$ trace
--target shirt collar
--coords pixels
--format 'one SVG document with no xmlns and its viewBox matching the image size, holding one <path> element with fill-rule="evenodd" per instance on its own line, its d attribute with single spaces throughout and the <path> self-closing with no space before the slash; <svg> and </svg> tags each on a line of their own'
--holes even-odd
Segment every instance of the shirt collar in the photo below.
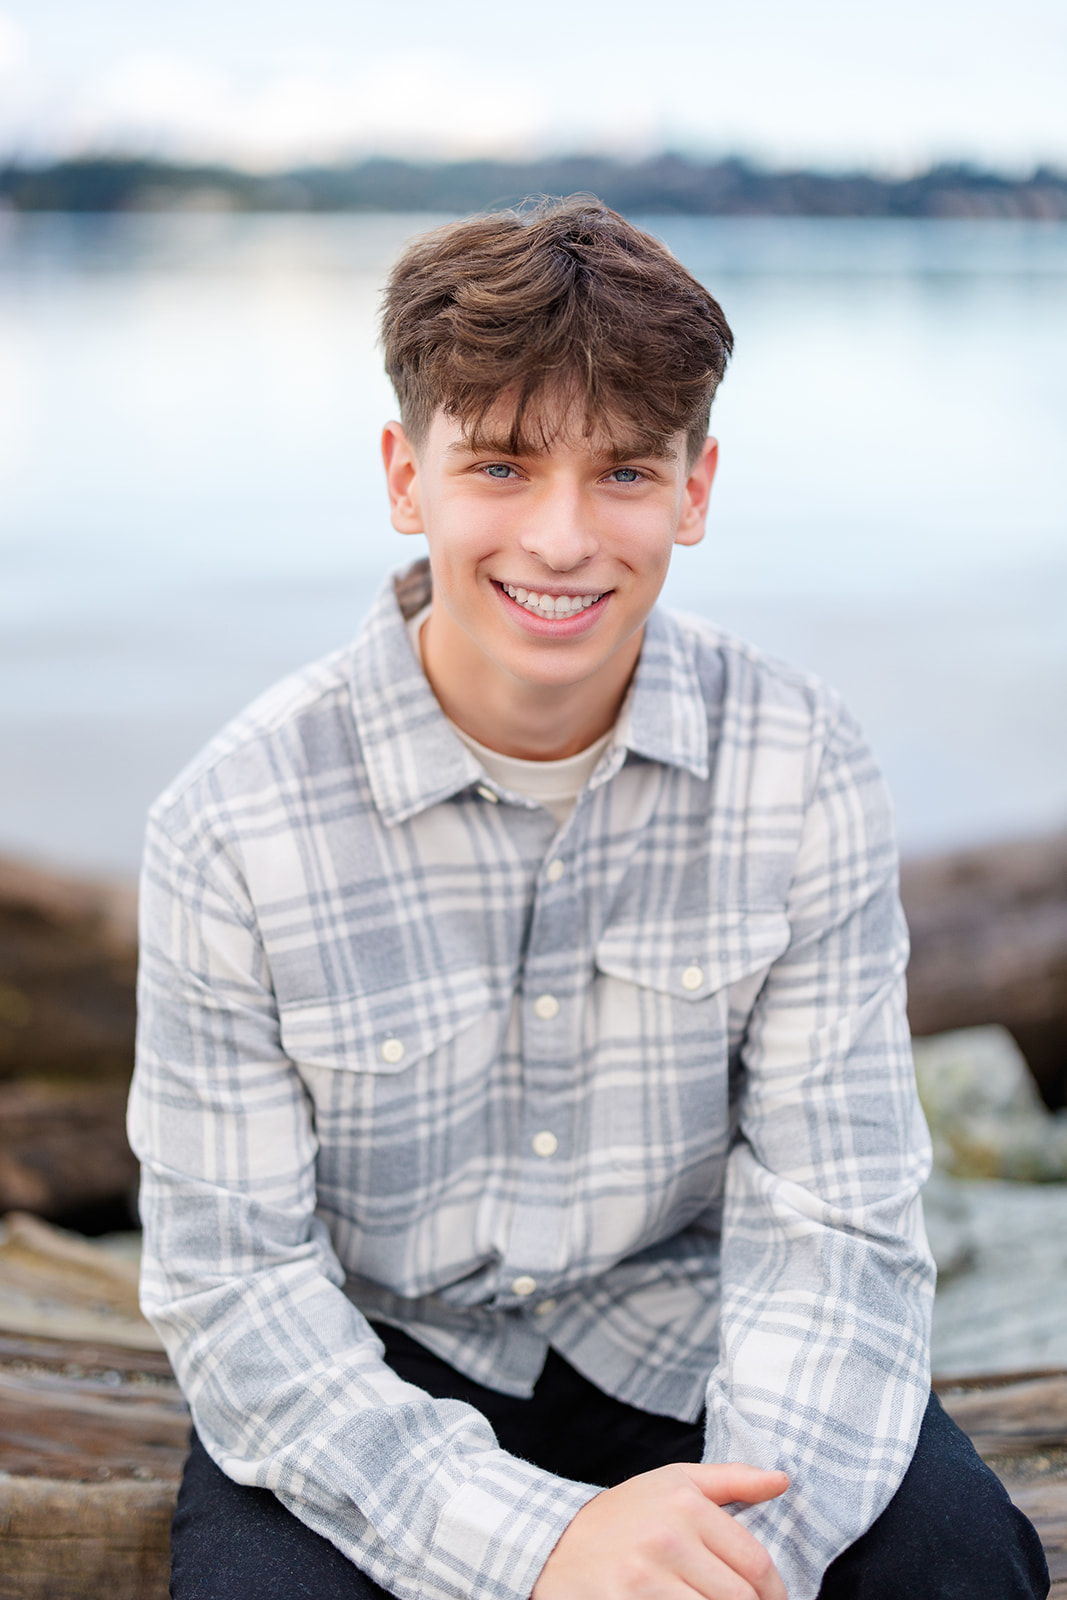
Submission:
<svg viewBox="0 0 1067 1600">
<path fill-rule="evenodd" d="M 684 768 L 701 780 L 709 777 L 708 709 L 697 669 L 695 636 L 670 614 L 656 608 L 648 618 L 632 690 L 623 709 L 618 742 L 648 759 Z"/>
<path fill-rule="evenodd" d="M 441 709 L 412 650 L 404 624 L 432 598 L 429 562 L 424 558 L 386 580 L 354 643 L 351 658 L 352 709 L 374 802 L 387 825 L 400 823 L 455 794 L 486 780 L 476 759 L 455 735 Z M 647 623 L 638 669 L 622 712 L 615 745 L 655 761 L 681 766 L 704 779 L 708 773 L 707 714 L 696 670 L 693 641 L 669 615 L 654 610 Z"/>
</svg>

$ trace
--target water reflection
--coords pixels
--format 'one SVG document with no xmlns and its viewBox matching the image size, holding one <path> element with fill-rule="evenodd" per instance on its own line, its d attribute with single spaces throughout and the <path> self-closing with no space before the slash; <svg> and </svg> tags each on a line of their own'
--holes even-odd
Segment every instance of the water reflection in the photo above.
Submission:
<svg viewBox="0 0 1067 1600">
<path fill-rule="evenodd" d="M 146 801 L 223 718 L 282 671 L 346 639 L 387 567 L 418 552 L 390 531 L 377 462 L 377 430 L 394 407 L 373 340 L 380 281 L 404 238 L 437 219 L 399 216 L 146 216 L 0 218 L 0 843 L 90 865 L 133 865 Z M 903 841 L 916 848 L 1054 825 L 1067 811 L 1065 506 L 1058 461 L 1067 419 L 1067 228 L 1048 224 L 757 219 L 674 219 L 651 224 L 721 297 L 738 335 L 738 353 L 715 410 L 724 456 L 708 541 L 679 555 L 669 598 L 831 677 L 866 723 L 894 786 Z"/>
</svg>

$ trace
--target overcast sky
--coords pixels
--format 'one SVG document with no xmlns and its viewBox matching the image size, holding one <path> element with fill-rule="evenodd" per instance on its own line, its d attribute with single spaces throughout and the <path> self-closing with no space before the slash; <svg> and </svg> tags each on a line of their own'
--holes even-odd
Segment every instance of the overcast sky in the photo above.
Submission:
<svg viewBox="0 0 1067 1600">
<path fill-rule="evenodd" d="M 544 0 L 508 5 L 505 0 L 398 0 L 392 5 L 345 0 L 0 0 L 0 153 L 35 156 L 115 147 L 192 158 L 223 158 L 259 168 L 366 153 L 508 156 L 579 147 L 635 155 L 672 146 L 702 154 L 740 153 L 769 162 L 907 170 L 934 160 L 963 158 L 1018 169 L 1043 160 L 1067 167 L 1067 3 L 1063 0 L 664 0 Z"/>
</svg>

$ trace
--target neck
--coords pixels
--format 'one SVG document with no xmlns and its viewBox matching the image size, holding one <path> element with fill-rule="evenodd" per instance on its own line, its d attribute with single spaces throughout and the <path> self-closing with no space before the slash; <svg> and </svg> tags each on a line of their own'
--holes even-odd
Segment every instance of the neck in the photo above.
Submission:
<svg viewBox="0 0 1067 1600">
<path fill-rule="evenodd" d="M 640 652 L 643 629 L 587 679 L 563 684 L 531 683 L 506 672 L 488 658 L 438 605 L 420 632 L 423 668 L 444 714 L 475 741 L 503 755 L 532 760 L 562 759 L 586 749 L 613 726 Z"/>
</svg>

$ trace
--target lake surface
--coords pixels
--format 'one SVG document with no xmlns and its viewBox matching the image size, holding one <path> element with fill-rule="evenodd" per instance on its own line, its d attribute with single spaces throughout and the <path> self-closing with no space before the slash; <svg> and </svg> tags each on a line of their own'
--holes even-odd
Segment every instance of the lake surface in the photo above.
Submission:
<svg viewBox="0 0 1067 1600">
<path fill-rule="evenodd" d="M 100 870 L 134 869 L 147 802 L 221 722 L 276 677 L 349 638 L 387 570 L 422 551 L 390 530 L 376 446 L 381 422 L 395 410 L 374 342 L 375 305 L 387 268 L 406 237 L 439 219 L 407 216 L 250 216 L 8 217 L 0 215 L 0 848 Z M 665 598 L 828 677 L 858 713 L 891 780 L 903 848 L 913 852 L 1067 825 L 1067 228 L 1056 224 L 765 219 L 647 219 L 724 304 L 738 349 L 713 413 L 723 455 L 706 542 L 677 554 Z"/>
</svg>

